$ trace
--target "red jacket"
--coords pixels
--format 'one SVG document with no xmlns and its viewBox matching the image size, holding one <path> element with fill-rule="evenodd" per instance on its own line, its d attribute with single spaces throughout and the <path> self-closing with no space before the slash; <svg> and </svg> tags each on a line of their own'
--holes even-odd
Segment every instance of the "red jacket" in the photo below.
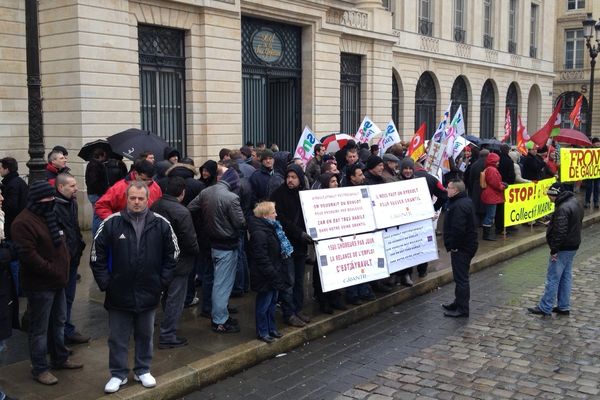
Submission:
<svg viewBox="0 0 600 400">
<path fill-rule="evenodd" d="M 505 186 L 502 181 L 502 178 L 496 166 L 499 161 L 499 156 L 494 153 L 490 153 L 486 160 L 485 177 L 487 187 L 481 191 L 481 201 L 485 204 L 499 204 L 504 203 L 504 197 L 503 193 Z"/>
<path fill-rule="evenodd" d="M 114 213 L 119 212 L 126 208 L 127 202 L 126 191 L 131 181 L 136 180 L 136 172 L 133 171 L 123 179 L 117 182 L 111 187 L 107 191 L 96 203 L 95 209 L 95 213 L 103 220 Z M 162 197 L 162 192 L 159 185 L 154 182 L 150 182 L 149 187 L 149 193 L 148 208 L 156 201 Z"/>
</svg>

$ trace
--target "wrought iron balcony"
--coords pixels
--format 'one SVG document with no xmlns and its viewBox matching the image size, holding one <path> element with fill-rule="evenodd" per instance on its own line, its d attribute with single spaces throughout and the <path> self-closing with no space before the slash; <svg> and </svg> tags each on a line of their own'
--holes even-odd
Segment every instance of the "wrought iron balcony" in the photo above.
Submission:
<svg viewBox="0 0 600 400">
<path fill-rule="evenodd" d="M 419 33 L 422 35 L 433 37 L 433 22 L 427 19 L 420 19 L 419 22 Z"/>
<path fill-rule="evenodd" d="M 537 58 L 537 47 L 533 46 L 530 46 L 529 55 L 532 58 Z"/>
<path fill-rule="evenodd" d="M 493 49 L 493 43 L 494 39 L 492 36 L 485 34 L 484 33 L 483 40 L 483 44 L 484 48 L 491 49 Z"/>
<path fill-rule="evenodd" d="M 454 27 L 454 41 L 457 42 L 461 43 L 465 43 L 466 37 L 466 31 L 463 29 Z"/>
<path fill-rule="evenodd" d="M 517 43 L 513 41 L 509 41 L 508 44 L 508 52 L 516 55 Z"/>
</svg>

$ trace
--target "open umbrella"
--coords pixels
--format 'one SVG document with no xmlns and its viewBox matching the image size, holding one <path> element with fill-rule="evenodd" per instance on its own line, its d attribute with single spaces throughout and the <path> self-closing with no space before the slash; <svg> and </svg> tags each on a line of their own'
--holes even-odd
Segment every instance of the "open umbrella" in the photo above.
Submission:
<svg viewBox="0 0 600 400">
<path fill-rule="evenodd" d="M 475 145 L 479 147 L 480 144 L 482 140 L 480 138 L 473 135 L 464 135 L 464 138 Z"/>
<path fill-rule="evenodd" d="M 131 128 L 115 134 L 106 139 L 115 153 L 123 156 L 131 160 L 135 160 L 140 154 L 140 153 L 148 151 L 153 153 L 157 161 L 163 160 L 163 153 L 168 144 L 165 140 L 150 132 L 134 128 Z"/>
<path fill-rule="evenodd" d="M 79 157 L 86 161 L 90 161 L 92 157 L 93 153 L 95 149 L 100 148 L 104 150 L 107 155 L 112 153 L 112 149 L 110 145 L 106 139 L 100 139 L 84 144 L 78 154 Z"/>
<path fill-rule="evenodd" d="M 492 138 L 488 138 L 490 139 L 482 139 L 479 145 L 481 147 L 485 147 L 489 150 L 495 150 L 499 151 L 502 144 L 498 139 Z"/>
<path fill-rule="evenodd" d="M 561 128 L 559 134 L 552 138 L 557 142 L 570 144 L 585 147 L 591 147 L 592 144 L 589 138 L 583 133 L 577 130 L 573 129 L 565 128 Z"/>
<path fill-rule="evenodd" d="M 349 140 L 354 140 L 354 137 L 347 134 L 336 133 L 330 134 L 325 136 L 321 138 L 321 142 L 325 147 L 327 153 L 334 153 L 341 149 L 346 145 Z"/>
</svg>

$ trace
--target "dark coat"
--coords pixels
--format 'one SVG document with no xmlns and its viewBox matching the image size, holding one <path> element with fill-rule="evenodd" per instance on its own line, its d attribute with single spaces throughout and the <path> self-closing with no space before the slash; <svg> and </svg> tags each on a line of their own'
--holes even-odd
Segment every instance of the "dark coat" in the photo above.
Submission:
<svg viewBox="0 0 600 400">
<path fill-rule="evenodd" d="M 82 236 L 78 220 L 78 208 L 76 199 L 69 200 L 65 198 L 59 193 L 57 192 L 54 209 L 56 214 L 58 223 L 62 228 L 65 234 L 68 248 L 71 259 L 71 268 L 78 267 L 82 252 L 86 246 Z"/>
<path fill-rule="evenodd" d="M 379 176 L 375 175 L 368 171 L 367 171 L 365 172 L 364 173 L 365 179 L 363 183 L 365 185 L 373 185 L 386 183 L 386 182 L 383 177 L 384 176 Z"/>
<path fill-rule="evenodd" d="M 541 157 L 541 156 L 528 153 L 526 157 L 524 157 L 523 162 L 523 166 L 522 177 L 529 180 L 534 181 L 539 181 L 545 177 L 544 171 L 545 163 Z"/>
<path fill-rule="evenodd" d="M 10 227 L 17 216 L 25 207 L 27 203 L 28 187 L 25 181 L 21 178 L 19 176 L 17 172 L 11 172 L 2 179 L 2 194 L 4 198 L 2 209 L 5 213 L 5 232 L 7 241 L 11 239 L 11 234 Z"/>
<path fill-rule="evenodd" d="M 299 188 L 293 189 L 289 189 L 286 183 L 283 183 L 273 194 L 271 198 L 276 204 L 276 211 L 278 215 L 278 219 L 281 223 L 285 233 L 294 249 L 294 255 L 298 256 L 307 254 L 307 242 L 302 238 L 302 234 L 306 232 L 306 229 L 299 195 L 299 191 L 305 189 L 305 184 L 304 173 L 300 167 L 296 165 L 290 165 L 287 171 L 294 170 L 300 179 L 300 184 Z"/>
<path fill-rule="evenodd" d="M 468 189 L 468 193 L 474 205 L 476 214 L 485 214 L 485 205 L 481 201 L 480 173 L 482 172 L 485 167 L 485 158 L 481 157 L 471 164 L 469 172 L 467 181 L 465 182 Z"/>
<path fill-rule="evenodd" d="M 515 183 L 515 177 L 514 162 L 508 154 L 502 153 L 500 155 L 500 162 L 498 167 L 498 171 L 499 171 L 502 178 L 502 181 L 510 185 Z"/>
<path fill-rule="evenodd" d="M 152 211 L 161 215 L 169 221 L 177 237 L 180 253 L 174 273 L 176 275 L 188 275 L 192 269 L 194 265 L 196 255 L 199 254 L 199 248 L 195 231 L 190 211 L 174 197 L 168 194 L 164 194 L 161 199 L 154 203 L 151 208 Z"/>
<path fill-rule="evenodd" d="M 555 254 L 559 251 L 564 251 L 577 250 L 581 242 L 581 234 L 584 211 L 579 201 L 571 191 L 566 191 L 559 194 L 555 201 L 555 210 L 547 227 L 546 238 L 551 254 Z"/>
<path fill-rule="evenodd" d="M 0 243 L 0 340 L 6 339 L 12 335 L 12 329 L 19 329 L 19 303 L 18 298 L 10 269 L 10 262 L 17 257 L 16 251 L 12 249 L 5 243 Z"/>
<path fill-rule="evenodd" d="M 49 162 L 46 166 L 45 171 L 45 178 L 51 186 L 55 186 L 55 181 L 57 176 L 61 173 L 66 173 L 70 171 L 70 168 L 65 166 L 65 167 L 59 170 L 50 163 Z"/>
<path fill-rule="evenodd" d="M 91 159 L 86 167 L 85 176 L 85 181 L 88 195 L 94 195 L 101 196 L 108 190 L 109 186 L 107 171 L 105 163 L 95 159 Z"/>
<path fill-rule="evenodd" d="M 286 290 L 289 286 L 286 282 L 286 273 L 284 269 L 280 243 L 274 227 L 264 220 L 264 218 L 258 218 L 253 216 L 249 218 L 248 227 L 250 235 L 248 250 L 250 273 L 251 289 L 258 292 L 264 292 L 274 290 Z"/>
<path fill-rule="evenodd" d="M 92 246 L 90 265 L 98 287 L 106 293 L 104 305 L 107 310 L 117 310 L 138 313 L 154 309 L 158 305 L 162 290 L 168 286 L 172 279 L 179 251 L 177 239 L 172 227 L 165 218 L 150 211 L 146 214 L 144 228 L 138 242 L 136 234 L 129 215 L 126 210 L 112 215 L 103 221 L 98 230 Z"/>
<path fill-rule="evenodd" d="M 20 274 L 21 284 L 24 290 L 38 291 L 57 290 L 66 287 L 68 280 L 70 264 L 70 256 L 64 236 L 59 246 L 54 246 L 51 235 L 45 220 L 26 208 L 16 218 L 11 228 L 13 240 L 17 246 L 20 265 Z"/>
<path fill-rule="evenodd" d="M 447 251 L 456 250 L 469 254 L 472 258 L 478 249 L 478 239 L 477 220 L 475 216 L 473 203 L 466 193 L 462 192 L 448 199 L 448 207 L 444 221 L 443 233 L 444 245 Z"/>
<path fill-rule="evenodd" d="M 251 185 L 253 194 L 252 201 L 254 205 L 261 201 L 267 200 L 268 196 L 268 189 L 269 181 L 272 175 L 272 171 L 261 165 L 261 167 L 254 172 L 251 176 L 249 180 Z"/>
<path fill-rule="evenodd" d="M 195 179 L 196 171 L 193 165 L 178 163 L 169 168 L 166 173 L 164 188 L 161 184 L 161 189 L 166 193 L 166 183 L 168 183 L 168 178 L 175 177 L 180 177 L 184 179 L 185 183 L 185 194 L 181 204 L 186 206 L 205 188 L 205 184 L 202 181 Z"/>
<path fill-rule="evenodd" d="M 440 181 L 426 170 L 422 168 L 415 165 L 414 177 L 416 178 L 425 177 L 427 185 L 431 196 L 436 196 L 436 201 L 433 206 L 435 211 L 439 211 L 446 202 L 447 198 L 447 192 Z"/>
</svg>

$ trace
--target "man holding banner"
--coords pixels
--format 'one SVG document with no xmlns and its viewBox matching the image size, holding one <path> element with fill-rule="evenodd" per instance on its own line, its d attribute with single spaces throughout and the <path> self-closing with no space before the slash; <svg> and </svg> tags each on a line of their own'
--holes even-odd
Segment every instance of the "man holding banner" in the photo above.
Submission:
<svg viewBox="0 0 600 400">
<path fill-rule="evenodd" d="M 477 222 L 473 203 L 467 195 L 464 182 L 457 179 L 449 182 L 447 190 L 449 199 L 447 212 L 444 223 L 443 236 L 445 248 L 451 254 L 451 263 L 455 285 L 455 300 L 451 303 L 441 305 L 446 310 L 443 316 L 457 318 L 469 317 L 469 304 L 470 296 L 469 273 L 470 263 L 478 248 L 478 237 Z"/>
<path fill-rule="evenodd" d="M 538 305 L 527 309 L 531 313 L 550 317 L 552 311 L 560 315 L 570 315 L 570 298 L 572 279 L 572 261 L 581 242 L 581 234 L 584 211 L 579 201 L 571 191 L 565 190 L 561 183 L 555 182 L 547 191 L 547 195 L 551 201 L 555 203 L 555 210 L 547 227 L 546 238 L 547 243 L 550 248 L 550 257 L 548 266 L 544 293 Z M 557 307 L 553 306 L 557 299 Z"/>
</svg>

